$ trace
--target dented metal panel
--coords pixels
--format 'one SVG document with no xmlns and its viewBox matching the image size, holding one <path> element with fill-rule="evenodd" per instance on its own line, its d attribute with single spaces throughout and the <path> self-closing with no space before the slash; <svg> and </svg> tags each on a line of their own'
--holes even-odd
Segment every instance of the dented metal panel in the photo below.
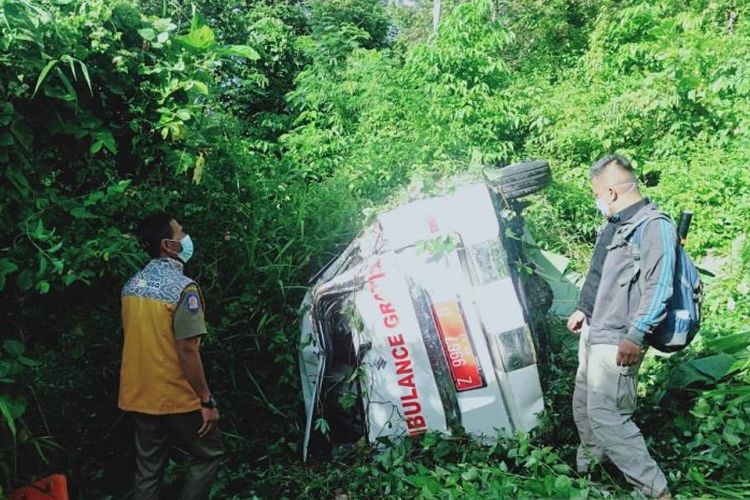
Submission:
<svg viewBox="0 0 750 500">
<path fill-rule="evenodd" d="M 326 329 L 341 324 L 348 325 L 349 346 L 356 355 L 356 373 L 368 440 L 418 434 L 429 430 L 450 433 L 461 429 L 488 441 L 533 428 L 543 407 L 535 349 L 514 272 L 502 235 L 504 226 L 493 205 L 492 195 L 485 184 L 478 183 L 458 188 L 451 194 L 412 202 L 385 213 L 322 272 L 303 305 L 300 361 L 306 410 L 305 457 L 316 416 L 324 418 L 331 391 L 341 390 L 332 376 L 334 360 L 342 358 Z M 354 304 L 352 318 L 324 319 L 325 314 L 342 314 L 341 302 Z"/>
</svg>

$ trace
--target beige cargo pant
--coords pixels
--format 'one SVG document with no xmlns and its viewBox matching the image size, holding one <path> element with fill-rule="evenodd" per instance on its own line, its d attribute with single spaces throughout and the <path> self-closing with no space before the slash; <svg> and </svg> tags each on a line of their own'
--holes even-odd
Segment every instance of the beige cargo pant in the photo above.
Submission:
<svg viewBox="0 0 750 500">
<path fill-rule="evenodd" d="M 588 325 L 584 324 L 579 341 L 579 367 L 576 375 L 573 399 L 573 414 L 581 442 L 577 455 L 578 472 L 587 472 L 594 461 L 599 462 L 606 456 L 620 469 L 627 481 L 641 490 L 646 496 L 657 497 L 668 491 L 666 479 L 658 465 L 649 454 L 641 432 L 632 419 L 636 406 L 637 377 L 642 359 L 635 365 L 627 367 L 616 366 L 617 345 L 589 344 Z"/>
</svg>

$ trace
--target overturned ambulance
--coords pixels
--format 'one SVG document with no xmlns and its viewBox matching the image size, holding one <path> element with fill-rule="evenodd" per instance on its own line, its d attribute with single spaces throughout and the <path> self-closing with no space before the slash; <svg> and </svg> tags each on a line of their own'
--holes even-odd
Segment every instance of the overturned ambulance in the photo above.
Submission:
<svg viewBox="0 0 750 500">
<path fill-rule="evenodd" d="M 487 441 L 534 428 L 544 403 L 537 364 L 546 350 L 545 312 L 550 306 L 551 292 L 537 276 L 521 271 L 526 261 L 519 236 L 523 231 L 520 198 L 540 190 L 550 182 L 549 164 L 540 160 L 487 170 L 483 179 L 460 185 L 448 194 L 413 201 L 381 214 L 333 261 L 319 272 L 303 302 L 300 345 L 300 368 L 306 415 L 303 455 L 306 459 L 365 438 L 370 441 L 432 431 L 450 433 L 462 430 Z"/>
</svg>

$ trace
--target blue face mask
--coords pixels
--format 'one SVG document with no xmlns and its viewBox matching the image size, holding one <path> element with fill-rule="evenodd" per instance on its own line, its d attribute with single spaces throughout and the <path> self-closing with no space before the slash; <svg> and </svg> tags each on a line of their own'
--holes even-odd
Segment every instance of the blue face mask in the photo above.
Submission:
<svg viewBox="0 0 750 500">
<path fill-rule="evenodd" d="M 181 243 L 182 250 L 177 254 L 178 258 L 185 263 L 187 263 L 193 255 L 194 251 L 194 246 L 191 238 L 189 235 L 185 235 L 179 242 Z"/>
</svg>

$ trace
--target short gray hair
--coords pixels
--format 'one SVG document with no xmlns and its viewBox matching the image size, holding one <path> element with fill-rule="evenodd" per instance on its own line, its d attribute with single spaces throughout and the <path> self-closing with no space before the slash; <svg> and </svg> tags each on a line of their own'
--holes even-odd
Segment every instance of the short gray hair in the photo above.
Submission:
<svg viewBox="0 0 750 500">
<path fill-rule="evenodd" d="M 589 177 L 593 179 L 597 177 L 608 167 L 613 164 L 623 171 L 627 172 L 632 178 L 634 182 L 637 182 L 637 178 L 631 162 L 627 157 L 617 154 L 609 154 L 596 161 L 590 168 L 589 173 Z"/>
</svg>

